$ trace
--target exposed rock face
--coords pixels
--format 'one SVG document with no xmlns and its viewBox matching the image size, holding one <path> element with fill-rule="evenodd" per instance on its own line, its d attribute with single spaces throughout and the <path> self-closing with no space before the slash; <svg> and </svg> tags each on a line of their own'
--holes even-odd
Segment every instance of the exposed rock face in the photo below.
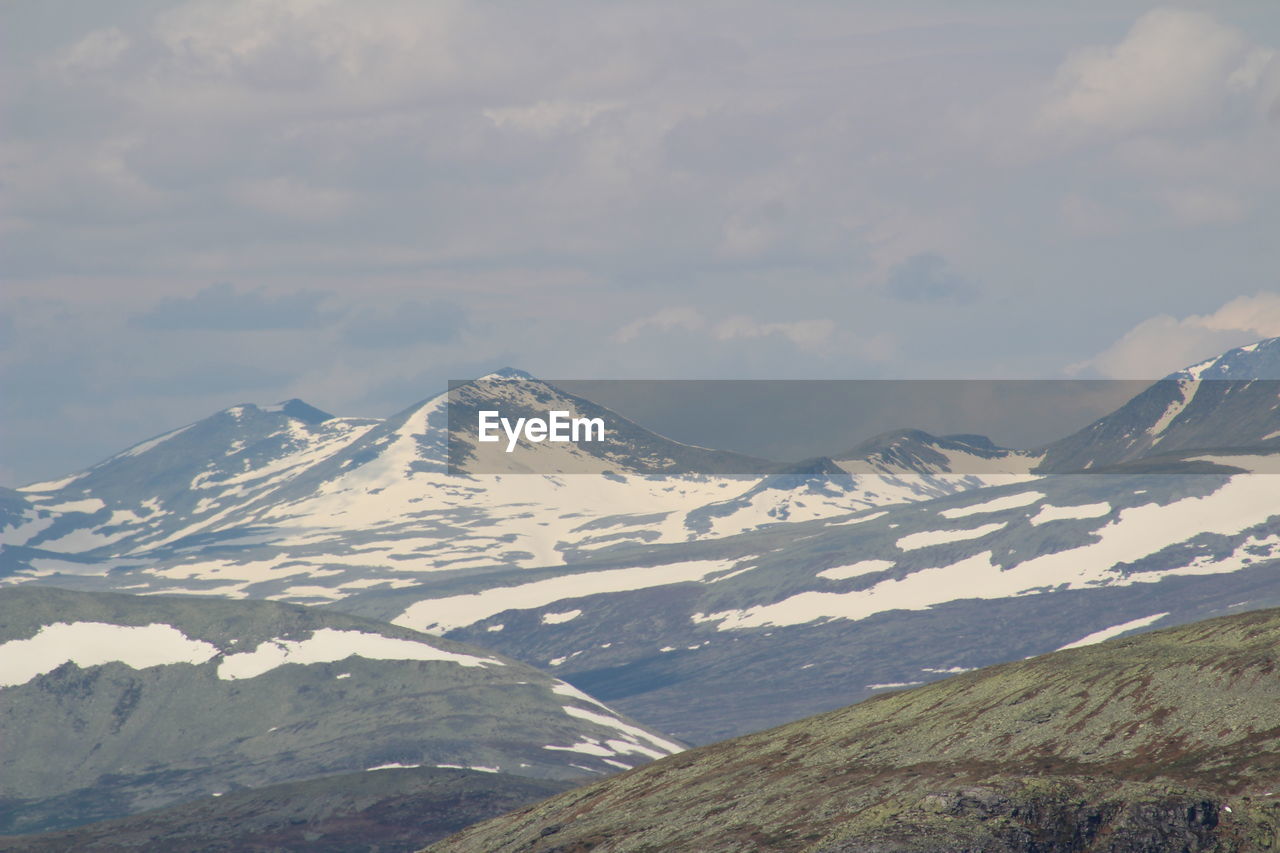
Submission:
<svg viewBox="0 0 1280 853">
<path fill-rule="evenodd" d="M 435 851 L 566 853 L 594 850 L 803 851 L 814 853 L 931 853 L 963 851 L 1002 853 L 1265 851 L 1280 848 L 1280 610 L 1267 610 L 1195 624 L 972 672 L 766 731 L 681 754 L 470 829 L 431 848 Z"/>
<path fill-rule="evenodd" d="M 1136 786 L 1121 799 L 1110 790 L 1065 784 L 1052 787 L 1056 790 L 1036 790 L 1036 786 L 976 787 L 927 795 L 914 809 L 896 816 L 897 826 L 873 830 L 862 838 L 843 840 L 819 848 L 815 853 L 947 853 L 958 850 L 1051 853 L 1104 850 L 1114 853 L 1144 853 L 1148 851 L 1184 851 L 1190 853 L 1231 849 L 1218 834 L 1222 803 L 1195 792 Z"/>
</svg>

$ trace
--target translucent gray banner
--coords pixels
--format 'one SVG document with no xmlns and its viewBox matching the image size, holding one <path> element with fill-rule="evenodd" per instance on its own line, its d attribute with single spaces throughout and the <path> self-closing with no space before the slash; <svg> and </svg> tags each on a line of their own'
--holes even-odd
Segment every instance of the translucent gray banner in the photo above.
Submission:
<svg viewBox="0 0 1280 853">
<path fill-rule="evenodd" d="M 1280 381 L 1166 379 L 1154 382 L 1102 380 L 541 380 L 510 371 L 477 379 L 451 382 L 448 397 L 448 453 L 451 474 L 591 474 L 611 476 L 762 476 L 772 474 L 902 474 L 1013 475 L 1084 472 L 1149 473 L 1280 472 Z"/>
</svg>

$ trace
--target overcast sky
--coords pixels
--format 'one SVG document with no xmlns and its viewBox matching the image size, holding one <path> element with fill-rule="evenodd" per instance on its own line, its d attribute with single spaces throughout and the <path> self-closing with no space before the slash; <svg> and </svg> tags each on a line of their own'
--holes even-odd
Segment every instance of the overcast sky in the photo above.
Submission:
<svg viewBox="0 0 1280 853">
<path fill-rule="evenodd" d="M 386 415 L 444 389 L 445 382 L 505 365 L 563 378 L 968 378 L 1158 377 L 1204 356 L 1280 331 L 1280 12 L 1275 3 L 774 2 L 384 2 L 380 0 L 199 0 L 195 2 L 11 0 L 0 5 L 0 484 L 11 485 L 74 471 L 144 438 L 239 402 L 267 403 L 296 396 L 337 414 Z"/>
</svg>

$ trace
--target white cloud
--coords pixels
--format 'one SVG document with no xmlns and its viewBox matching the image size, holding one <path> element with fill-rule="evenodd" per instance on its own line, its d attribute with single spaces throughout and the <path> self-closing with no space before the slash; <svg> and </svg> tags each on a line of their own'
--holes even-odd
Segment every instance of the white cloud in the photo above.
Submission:
<svg viewBox="0 0 1280 853">
<path fill-rule="evenodd" d="M 1273 113 L 1280 101 L 1280 55 L 1258 38 L 1202 12 L 1158 8 L 1140 17 L 1119 42 L 1074 51 L 1060 64 L 1050 85 L 1040 89 L 1023 135 L 1015 134 L 1030 156 L 1045 164 L 1071 157 L 1070 171 L 1089 176 L 1092 193 L 1082 180 L 1073 180 L 1060 201 L 1061 221 L 1071 233 L 1084 236 L 1112 235 L 1150 229 L 1215 227 L 1244 222 L 1275 192 L 1280 176 L 1274 165 L 1280 130 Z"/>
<path fill-rule="evenodd" d="M 90 33 L 63 51 L 57 62 L 65 70 L 72 73 L 92 73 L 101 71 L 115 65 L 132 44 L 132 40 L 117 27 L 110 27 Z"/>
<path fill-rule="evenodd" d="M 786 322 L 760 322 L 743 315 L 735 315 L 717 323 L 712 329 L 712 334 L 717 340 L 724 341 L 760 338 L 773 335 L 781 335 L 801 347 L 818 347 L 828 339 L 834 329 L 834 323 L 829 320 L 821 320 Z"/>
<path fill-rule="evenodd" d="M 1280 293 L 1264 291 L 1251 296 L 1242 296 L 1228 302 L 1211 314 L 1190 316 L 1181 319 L 1165 314 L 1157 315 L 1138 324 L 1107 349 L 1090 359 L 1070 366 L 1068 372 L 1074 374 L 1094 372 L 1109 378 L 1152 379 L 1161 377 L 1230 349 L 1264 338 L 1280 336 Z"/>
<path fill-rule="evenodd" d="M 664 309 L 652 315 L 632 322 L 619 329 L 613 338 L 620 343 L 635 341 L 651 331 L 662 332 L 677 330 L 690 334 L 701 333 L 718 342 L 758 339 L 777 335 L 788 340 L 797 347 L 813 349 L 822 346 L 830 338 L 835 327 L 833 322 L 827 319 L 784 322 L 762 322 L 742 314 L 733 315 L 718 321 L 710 321 L 697 309 L 686 307 Z"/>
<path fill-rule="evenodd" d="M 1240 31 L 1222 24 L 1205 13 L 1159 8 L 1139 18 L 1121 43 L 1111 47 L 1091 47 L 1072 54 L 1059 68 L 1049 101 L 1044 105 L 1040 119 L 1046 130 L 1071 133 L 1118 133 L 1183 126 L 1208 118 L 1223 108 L 1231 94 L 1252 97 L 1275 55 L 1269 50 L 1252 45 Z"/>
<path fill-rule="evenodd" d="M 584 129 L 598 115 L 616 107 L 618 105 L 600 102 L 578 102 L 561 100 L 555 101 L 542 100 L 526 105 L 488 108 L 481 113 L 498 128 L 515 130 L 543 137 L 551 136 L 557 133 Z"/>
<path fill-rule="evenodd" d="M 650 330 L 662 332 L 677 329 L 687 332 L 699 331 L 706 325 L 701 313 L 695 309 L 687 307 L 675 307 L 661 310 L 650 316 L 633 321 L 620 328 L 615 335 L 615 340 L 621 343 L 631 342 Z"/>
</svg>

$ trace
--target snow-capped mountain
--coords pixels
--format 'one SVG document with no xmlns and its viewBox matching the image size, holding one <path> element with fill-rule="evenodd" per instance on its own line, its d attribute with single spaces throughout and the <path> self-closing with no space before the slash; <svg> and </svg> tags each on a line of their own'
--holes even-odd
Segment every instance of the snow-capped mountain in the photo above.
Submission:
<svg viewBox="0 0 1280 853">
<path fill-rule="evenodd" d="M 1044 472 L 1078 471 L 1120 464 L 1160 454 L 1226 450 L 1245 448 L 1280 448 L 1280 337 L 1238 348 L 1175 373 L 1152 385 L 1115 412 L 1068 437 L 1049 445 L 1037 470 Z"/>
<path fill-rule="evenodd" d="M 474 474 L 539 473 L 562 474 L 578 473 L 676 477 L 696 475 L 757 477 L 780 467 L 775 463 L 741 454 L 680 443 L 652 432 L 605 407 L 541 381 L 521 371 L 507 369 L 453 388 L 446 397 L 453 455 L 450 462 L 458 472 Z M 571 418 L 598 419 L 603 427 L 598 440 L 577 442 L 532 442 L 523 437 L 513 445 L 504 438 L 490 443 L 480 442 L 473 428 L 481 411 L 499 409 L 508 420 L 543 417 L 550 411 L 563 411 Z"/>
<path fill-rule="evenodd" d="M 0 732 L 6 770 L 0 778 L 0 833 L 48 829 L 152 808 L 195 797 L 336 773 L 399 767 L 469 768 L 517 776 L 570 780 L 607 775 L 680 750 L 682 745 L 623 716 L 564 682 L 497 653 L 342 614 L 274 603 L 87 593 L 25 585 L 0 589 Z"/>
<path fill-rule="evenodd" d="M 319 604 L 461 639 L 541 665 L 634 715 L 692 741 L 711 740 L 854 701 L 879 689 L 1048 650 L 1106 633 L 1173 624 L 1225 610 L 1277 604 L 1280 494 L 1260 472 L 1272 465 L 1280 424 L 1274 383 L 1239 378 L 1271 370 L 1280 341 L 1266 341 L 1171 376 L 1090 427 L 1036 452 L 1009 451 L 976 436 L 936 437 L 907 429 L 852 445 L 854 450 L 745 477 L 699 472 L 659 475 L 684 458 L 710 465 L 725 458 L 635 428 L 635 445 L 618 442 L 598 453 L 548 460 L 561 474 L 448 474 L 445 456 L 450 401 L 442 394 L 378 423 L 331 418 L 309 425 L 280 410 L 262 440 L 275 449 L 297 432 L 350 430 L 349 440 L 313 438 L 244 472 L 227 466 L 227 433 L 166 484 L 111 491 L 98 483 L 111 461 L 63 482 L 31 485 L 9 500 L 5 564 L 9 582 L 142 592 L 180 591 Z M 500 375 L 495 383 L 517 408 L 612 413 L 535 380 Z M 129 456 L 135 462 L 198 430 L 192 427 Z M 572 474 L 589 463 L 599 474 Z"/>
<path fill-rule="evenodd" d="M 451 476 L 447 470 L 449 394 L 429 399 L 383 421 L 331 417 L 298 401 L 262 409 L 244 404 L 137 445 L 77 475 L 24 487 L 5 504 L 10 523 L 0 531 L 0 570 L 17 582 L 36 578 L 81 588 L 207 593 L 311 603 L 336 601 L 363 589 L 414 586 L 455 574 L 501 567 L 531 568 L 569 563 L 606 548 L 714 538 L 784 521 L 817 518 L 887 503 L 928 499 L 985 484 L 980 476 L 919 475 L 911 468 L 849 475 L 836 466 L 814 478 L 811 466 L 783 466 L 670 441 L 591 403 L 512 372 L 455 392 L 455 410 L 492 404 L 497 394 L 509 413 L 559 408 L 607 420 L 609 441 L 586 452 L 543 445 L 516 457 L 522 466 L 537 451 L 540 470 L 599 471 L 598 475 L 481 473 Z"/>
<path fill-rule="evenodd" d="M 22 522 L 0 531 L 0 542 L 53 554 L 85 554 L 114 555 L 161 548 L 198 531 L 216 528 L 223 520 L 275 490 L 317 462 L 350 445 L 378 422 L 371 419 L 333 417 L 297 399 L 272 406 L 239 405 L 140 443 L 84 471 L 59 480 L 30 484 L 18 491 L 26 498 L 25 506 L 10 505 Z"/>
</svg>

